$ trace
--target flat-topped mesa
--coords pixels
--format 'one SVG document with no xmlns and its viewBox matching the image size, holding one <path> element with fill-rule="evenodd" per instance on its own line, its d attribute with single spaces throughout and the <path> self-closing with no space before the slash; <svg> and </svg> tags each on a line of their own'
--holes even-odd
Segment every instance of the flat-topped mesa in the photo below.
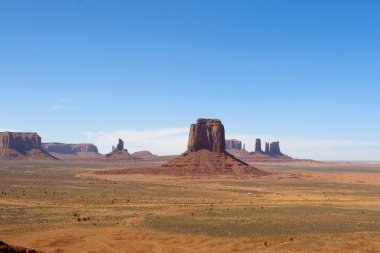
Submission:
<svg viewBox="0 0 380 253">
<path fill-rule="evenodd" d="M 219 119 L 198 119 L 196 124 L 191 124 L 187 152 L 194 152 L 198 151 L 202 149 L 206 149 L 218 153 L 225 153 L 225 133 L 223 125 Z"/>
<path fill-rule="evenodd" d="M 242 148 L 242 142 L 235 139 L 226 139 L 225 142 L 225 147 L 226 149 L 230 149 L 241 150 Z"/>
<path fill-rule="evenodd" d="M 279 141 L 274 142 L 270 143 L 270 149 L 269 154 L 273 156 L 281 156 L 283 155 L 280 150 L 280 148 Z"/>
<path fill-rule="evenodd" d="M 261 143 L 261 139 L 257 138 L 255 142 L 255 153 L 264 153 L 262 152 Z"/>
<path fill-rule="evenodd" d="M 221 124 L 221 120 L 217 119 L 212 119 L 198 118 L 197 120 L 197 124 L 210 124 L 214 123 L 217 124 Z"/>
<path fill-rule="evenodd" d="M 41 137 L 37 133 L 25 132 L 0 132 L 0 160 L 23 159 L 47 160 L 58 159 L 45 152 L 42 148 L 41 141 Z"/>
<path fill-rule="evenodd" d="M 98 153 L 98 150 L 96 146 L 90 143 L 72 144 L 54 142 L 52 143 L 42 143 L 42 148 L 47 152 L 51 153 L 64 154 L 68 154 L 87 153 Z"/>
<path fill-rule="evenodd" d="M 34 149 L 41 149 L 41 138 L 37 133 L 15 132 L 0 132 L 0 137 L 1 141 L 0 144 L 0 148 L 8 149 L 12 149 L 17 151 L 21 154 L 25 155 L 27 151 Z"/>
</svg>

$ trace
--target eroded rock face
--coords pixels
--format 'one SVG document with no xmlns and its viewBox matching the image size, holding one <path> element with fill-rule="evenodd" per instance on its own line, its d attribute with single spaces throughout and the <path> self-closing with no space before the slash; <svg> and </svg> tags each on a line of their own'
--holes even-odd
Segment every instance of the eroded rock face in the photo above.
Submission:
<svg viewBox="0 0 380 253">
<path fill-rule="evenodd" d="M 28 249 L 23 247 L 13 246 L 8 244 L 1 241 L 0 242 L 0 252 L 18 253 L 39 253 L 36 250 L 32 249 Z"/>
<path fill-rule="evenodd" d="M 257 138 L 255 144 L 255 152 L 258 153 L 262 153 L 261 144 L 261 139 Z"/>
<path fill-rule="evenodd" d="M 236 158 L 225 150 L 225 134 L 224 127 L 219 119 L 198 119 L 196 124 L 192 124 L 190 128 L 188 147 L 187 151 L 181 155 L 157 168 L 148 170 L 142 173 L 148 173 L 174 175 L 182 176 L 187 175 L 244 175 L 259 176 L 268 174 Z"/>
<path fill-rule="evenodd" d="M 191 124 L 188 145 L 188 152 L 195 152 L 200 150 L 205 149 L 212 151 L 212 152 L 221 153 L 225 152 L 225 134 L 224 127 L 219 119 L 198 119 L 196 124 Z"/>
<path fill-rule="evenodd" d="M 41 137 L 37 133 L 19 132 L 0 132 L 0 160 L 24 159 L 41 160 L 46 160 L 57 159 L 43 150 L 41 147 Z"/>
<path fill-rule="evenodd" d="M 269 142 L 266 142 L 265 145 L 265 149 L 264 153 L 267 154 L 271 153 L 270 152 L 270 149 Z"/>
<path fill-rule="evenodd" d="M 225 148 L 228 149 L 232 149 L 241 150 L 242 148 L 242 142 L 235 139 L 226 139 L 225 142 Z"/>
<path fill-rule="evenodd" d="M 269 154 L 275 156 L 279 156 L 283 155 L 280 150 L 280 148 L 279 141 L 274 142 L 270 143 L 270 149 Z"/>
<path fill-rule="evenodd" d="M 118 138 L 118 143 L 116 147 L 112 147 L 112 152 L 106 154 L 106 158 L 113 158 L 113 160 L 135 160 L 138 158 L 130 155 L 127 149 L 124 149 L 124 144 L 123 140 L 119 139 Z"/>
<path fill-rule="evenodd" d="M 0 132 L 0 137 L 1 141 L 0 144 L 0 148 L 8 149 L 12 149 L 17 151 L 21 154 L 25 155 L 29 150 L 36 149 L 41 149 L 41 137 L 36 133 L 14 132 Z"/>
<path fill-rule="evenodd" d="M 117 146 L 116 145 L 116 150 L 120 151 L 124 150 L 124 144 L 123 140 L 122 140 L 119 138 Z"/>
<path fill-rule="evenodd" d="M 85 152 L 99 153 L 98 152 L 98 150 L 96 146 L 92 144 L 75 144 L 55 143 L 42 143 L 42 148 L 46 151 L 50 153 L 66 154 L 70 154 L 74 155 L 78 153 Z"/>
</svg>

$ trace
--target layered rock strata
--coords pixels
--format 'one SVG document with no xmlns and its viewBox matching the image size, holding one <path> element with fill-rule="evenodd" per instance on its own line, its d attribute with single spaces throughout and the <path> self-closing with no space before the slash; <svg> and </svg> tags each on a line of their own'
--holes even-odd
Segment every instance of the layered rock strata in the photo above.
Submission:
<svg viewBox="0 0 380 253">
<path fill-rule="evenodd" d="M 131 161 L 135 160 L 139 160 L 139 158 L 137 157 L 132 156 L 128 151 L 127 149 L 124 149 L 124 142 L 123 140 L 119 138 L 118 141 L 118 145 L 117 143 L 116 148 L 114 147 L 112 147 L 112 152 L 106 154 L 106 159 L 113 160 L 119 160 L 121 161 L 126 160 Z"/>
<path fill-rule="evenodd" d="M 262 153 L 261 143 L 261 139 L 257 138 L 255 142 L 255 152 L 260 153 Z"/>
<path fill-rule="evenodd" d="M 280 146 L 279 141 L 274 142 L 270 143 L 269 154 L 269 155 L 276 156 L 281 156 L 283 155 L 280 150 Z"/>
<path fill-rule="evenodd" d="M 225 137 L 224 126 L 222 125 L 220 120 L 216 119 L 201 119 L 203 118 L 197 120 L 197 123 L 191 125 L 188 143 L 188 147 L 187 152 L 194 152 L 202 149 L 206 149 L 217 153 L 221 153 L 225 152 Z"/>
<path fill-rule="evenodd" d="M 56 142 L 52 143 L 42 143 L 42 149 L 43 149 L 47 152 L 51 153 L 66 154 L 70 154 L 75 155 L 79 153 L 98 153 L 98 149 L 95 145 L 91 144 L 73 144 L 59 143 Z"/>
<path fill-rule="evenodd" d="M 21 132 L 0 132 L 0 160 L 23 159 L 34 159 L 38 160 L 40 159 L 44 160 L 49 159 L 57 159 L 43 150 L 41 146 L 41 137 L 37 133 Z"/>
<path fill-rule="evenodd" d="M 162 174 L 177 175 L 183 176 L 188 175 L 248 175 L 256 176 L 265 175 L 266 173 L 236 158 L 232 155 L 225 151 L 225 134 L 224 127 L 219 119 L 198 119 L 196 124 L 192 124 L 190 128 L 188 147 L 187 151 L 178 157 L 161 166 L 161 168 L 151 170 L 152 173 Z"/>
<path fill-rule="evenodd" d="M 242 148 L 242 142 L 235 139 L 226 139 L 225 142 L 225 146 L 226 150 L 230 149 L 241 150 Z"/>
</svg>

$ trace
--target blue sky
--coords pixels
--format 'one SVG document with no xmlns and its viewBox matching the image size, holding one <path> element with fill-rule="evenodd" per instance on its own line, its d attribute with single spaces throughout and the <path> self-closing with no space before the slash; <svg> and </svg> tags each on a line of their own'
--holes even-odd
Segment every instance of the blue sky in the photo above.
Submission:
<svg viewBox="0 0 380 253">
<path fill-rule="evenodd" d="M 45 141 L 76 142 L 95 142 L 104 153 L 122 135 L 129 150 L 150 149 L 157 154 L 180 153 L 186 148 L 187 128 L 199 117 L 221 118 L 225 126 L 227 137 L 241 138 L 251 150 L 256 137 L 280 141 L 284 152 L 296 157 L 320 159 L 380 160 L 379 112 L 380 102 L 380 1 L 324 1 L 282 0 L 238 1 L 76 1 L 29 1 L 0 1 L 0 106 L 2 110 L 0 130 L 37 131 Z"/>
</svg>

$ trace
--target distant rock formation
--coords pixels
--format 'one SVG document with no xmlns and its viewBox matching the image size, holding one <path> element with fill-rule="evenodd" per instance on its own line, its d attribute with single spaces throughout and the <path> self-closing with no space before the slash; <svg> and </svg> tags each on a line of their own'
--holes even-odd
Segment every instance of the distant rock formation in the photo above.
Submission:
<svg viewBox="0 0 380 253">
<path fill-rule="evenodd" d="M 261 143 L 261 139 L 257 138 L 255 144 L 255 152 L 258 153 L 262 153 Z"/>
<path fill-rule="evenodd" d="M 217 153 L 221 153 L 225 152 L 225 139 L 224 126 L 222 125 L 220 120 L 216 119 L 198 119 L 196 124 L 192 124 L 190 128 L 190 132 L 188 144 L 188 152 L 194 152 L 202 149 L 206 149 Z"/>
<path fill-rule="evenodd" d="M 283 156 L 283 155 L 280 150 L 280 146 L 279 141 L 274 142 L 270 143 L 270 144 L 269 154 L 272 156 Z"/>
<path fill-rule="evenodd" d="M 127 160 L 131 161 L 135 160 L 139 160 L 139 158 L 135 157 L 134 157 L 129 153 L 127 149 L 124 149 L 124 141 L 119 138 L 118 140 L 118 144 L 116 145 L 116 149 L 113 145 L 112 150 L 110 153 L 106 154 L 106 158 L 108 159 L 117 160 Z"/>
<path fill-rule="evenodd" d="M 228 151 L 228 149 L 232 149 L 241 150 L 242 148 L 242 142 L 235 139 L 226 139 L 225 142 L 225 147 Z M 245 150 L 245 146 L 244 144 L 244 148 Z"/>
<path fill-rule="evenodd" d="M 22 154 L 26 154 L 27 151 L 33 149 L 41 149 L 41 138 L 37 133 L 15 132 L 2 132 L 1 131 L 0 136 L 1 139 L 0 148 L 4 148 L 13 149 L 17 151 Z"/>
<path fill-rule="evenodd" d="M 285 154 L 282 154 L 280 150 L 280 146 L 279 141 L 274 142 L 270 143 L 269 142 L 265 142 L 265 149 L 264 153 L 261 149 L 261 139 L 257 137 L 255 145 L 255 149 L 254 153 L 257 154 L 263 154 L 271 156 L 282 156 Z"/>
<path fill-rule="evenodd" d="M 187 151 L 180 156 L 161 166 L 162 168 L 150 170 L 150 173 L 177 175 L 246 175 L 248 174 L 254 176 L 265 175 L 266 173 L 245 163 L 237 159 L 232 155 L 225 151 L 225 134 L 224 127 L 219 119 L 198 119 L 196 124 L 192 124 L 190 128 L 188 147 Z"/>
<path fill-rule="evenodd" d="M 149 151 L 143 150 L 145 151 L 138 151 L 131 154 L 131 156 L 142 161 L 147 162 L 166 162 L 178 156 L 174 155 L 171 155 L 161 156 L 154 154 Z"/>
<path fill-rule="evenodd" d="M 264 153 L 267 154 L 269 154 L 270 150 L 270 146 L 269 142 L 265 142 L 265 149 Z"/>
<path fill-rule="evenodd" d="M 98 149 L 95 145 L 91 144 L 68 144 L 62 143 L 55 142 L 51 143 L 42 143 L 42 149 L 50 153 L 68 154 L 72 154 L 74 155 L 78 153 L 85 152 L 89 152 L 98 153 Z"/>
<path fill-rule="evenodd" d="M 149 151 L 143 150 L 145 151 L 139 151 L 132 153 L 133 156 L 140 157 L 156 157 L 158 156 L 153 154 Z"/>
<path fill-rule="evenodd" d="M 249 152 L 243 149 L 243 150 L 228 149 L 229 154 L 230 153 L 239 159 L 245 162 L 283 162 L 300 161 L 297 159 L 295 159 L 282 153 L 280 150 L 280 145 L 278 141 L 270 143 L 269 142 L 265 142 L 265 149 L 266 150 L 262 151 L 261 146 L 261 139 L 257 138 L 255 141 L 255 148 L 254 152 Z"/>
<path fill-rule="evenodd" d="M 122 141 L 119 137 L 118 142 L 118 143 L 116 147 L 116 150 L 121 151 L 125 150 L 124 149 L 124 144 L 123 139 Z"/>
<path fill-rule="evenodd" d="M 37 133 L 19 132 L 0 132 L 0 159 L 4 160 L 15 159 L 57 159 L 44 151 L 43 152 L 41 145 L 41 137 Z"/>
<path fill-rule="evenodd" d="M 60 158 L 60 159 L 93 158 L 101 157 L 102 155 L 98 153 L 98 149 L 95 145 L 91 144 L 68 144 L 62 143 L 55 142 L 51 143 L 42 143 L 42 149 L 51 154 L 55 156 Z"/>
</svg>

